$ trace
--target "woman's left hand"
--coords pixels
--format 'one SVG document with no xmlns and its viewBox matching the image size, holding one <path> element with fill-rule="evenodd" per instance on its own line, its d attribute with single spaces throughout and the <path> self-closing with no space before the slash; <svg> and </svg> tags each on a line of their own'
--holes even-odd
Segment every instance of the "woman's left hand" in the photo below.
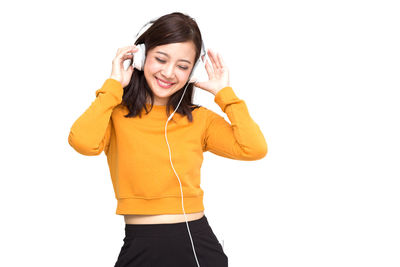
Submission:
<svg viewBox="0 0 400 267">
<path fill-rule="evenodd" d="M 225 87 L 230 86 L 229 79 L 229 72 L 227 67 L 224 63 L 221 56 L 217 53 L 215 53 L 208 48 L 208 55 L 210 59 L 212 64 L 212 68 L 207 59 L 205 66 L 208 75 L 209 81 L 203 82 L 198 82 L 194 83 L 194 86 L 198 87 L 216 95 L 218 91 Z"/>
</svg>

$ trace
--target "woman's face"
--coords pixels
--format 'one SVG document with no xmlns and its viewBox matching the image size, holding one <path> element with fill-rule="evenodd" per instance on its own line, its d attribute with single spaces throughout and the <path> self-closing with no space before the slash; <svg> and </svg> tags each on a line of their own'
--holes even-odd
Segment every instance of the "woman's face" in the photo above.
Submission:
<svg viewBox="0 0 400 267">
<path fill-rule="evenodd" d="M 154 105 L 166 105 L 169 97 L 184 86 L 188 80 L 189 76 L 194 65 L 194 61 L 196 52 L 194 43 L 191 41 L 188 42 L 174 43 L 158 46 L 148 51 L 144 66 L 144 75 L 148 84 L 154 95 Z M 149 104 L 150 100 L 147 101 Z"/>
</svg>

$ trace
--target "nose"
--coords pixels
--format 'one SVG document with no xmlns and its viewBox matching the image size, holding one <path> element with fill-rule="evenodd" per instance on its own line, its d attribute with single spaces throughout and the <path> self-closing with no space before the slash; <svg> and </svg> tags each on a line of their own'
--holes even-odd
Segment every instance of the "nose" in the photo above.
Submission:
<svg viewBox="0 0 400 267">
<path fill-rule="evenodd" d="M 174 65 L 172 64 L 164 64 L 163 69 L 162 67 L 161 74 L 167 79 L 172 79 L 174 75 Z"/>
</svg>

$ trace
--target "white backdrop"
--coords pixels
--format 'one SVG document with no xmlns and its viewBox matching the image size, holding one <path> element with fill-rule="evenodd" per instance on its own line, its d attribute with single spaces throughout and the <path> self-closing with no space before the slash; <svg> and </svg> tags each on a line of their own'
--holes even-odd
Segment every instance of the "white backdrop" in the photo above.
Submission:
<svg viewBox="0 0 400 267">
<path fill-rule="evenodd" d="M 2 155 L 0 177 L 1 218 L 0 222 L 1 266 L 113 266 L 123 243 L 124 227 L 123 217 L 115 214 L 116 202 L 104 153 L 92 157 L 80 155 L 68 143 L 67 138 L 73 122 L 82 114 L 95 98 L 95 92 L 111 74 L 111 63 L 118 48 L 132 43 L 134 36 L 143 24 L 152 18 L 175 11 L 184 12 L 195 18 L 201 28 L 206 46 L 221 53 L 230 70 L 231 84 L 237 96 L 245 101 L 251 115 L 263 132 L 269 147 L 268 156 L 258 161 L 236 161 L 205 152 L 202 173 L 202 187 L 205 192 L 205 212 L 213 230 L 223 245 L 231 266 L 266 266 L 271 267 L 316 266 L 400 266 L 400 239 L 399 100 L 400 41 L 399 32 L 399 10 L 394 1 L 244 1 L 240 2 L 228 1 L 113 1 L 25 1 L 2 3 L 0 7 L 1 37 L 1 111 L 3 124 L 0 133 Z M 226 117 L 213 100 L 213 94 L 197 89 L 194 102 L 209 108 Z"/>
</svg>

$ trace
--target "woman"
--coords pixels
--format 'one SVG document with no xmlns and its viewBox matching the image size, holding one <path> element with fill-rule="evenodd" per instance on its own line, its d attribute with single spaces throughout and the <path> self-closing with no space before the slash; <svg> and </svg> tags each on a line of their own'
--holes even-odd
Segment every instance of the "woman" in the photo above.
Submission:
<svg viewBox="0 0 400 267">
<path fill-rule="evenodd" d="M 68 140 L 70 145 L 78 152 L 85 155 L 99 155 L 103 150 L 106 154 L 116 198 L 118 203 L 116 214 L 124 215 L 125 225 L 125 239 L 115 266 L 228 266 L 228 259 L 210 226 L 204 213 L 203 192 L 200 186 L 200 170 L 204 152 L 208 151 L 224 157 L 239 160 L 259 160 L 267 154 L 267 144 L 259 127 L 250 117 L 245 102 L 237 97 L 230 86 L 228 70 L 220 55 L 209 50 L 207 53 L 211 61 L 206 63 L 205 68 L 209 81 L 193 83 L 195 86 L 213 94 L 215 101 L 228 116 L 232 125 L 221 116 L 206 108 L 192 103 L 194 85 L 188 81 L 202 50 L 202 37 L 196 22 L 185 14 L 176 12 L 160 17 L 136 40 L 135 45 L 119 48 L 113 61 L 111 75 L 96 92 L 96 98 L 91 105 L 72 125 Z M 138 44 L 144 44 L 146 48 L 143 70 L 134 69 L 131 65 L 126 71 L 123 62 L 134 57 Z M 167 126 L 169 114 L 176 109 L 171 123 Z"/>
</svg>

